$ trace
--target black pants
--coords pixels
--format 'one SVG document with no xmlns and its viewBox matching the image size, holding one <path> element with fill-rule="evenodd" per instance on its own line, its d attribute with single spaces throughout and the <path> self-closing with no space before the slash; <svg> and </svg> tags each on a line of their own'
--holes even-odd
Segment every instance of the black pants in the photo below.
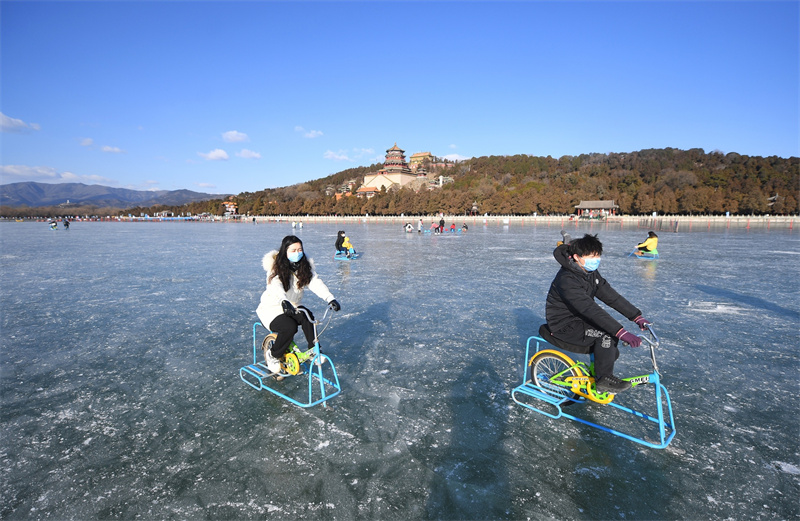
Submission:
<svg viewBox="0 0 800 521">
<path fill-rule="evenodd" d="M 594 354 L 595 371 L 596 379 L 613 374 L 614 365 L 619 356 L 618 339 L 602 331 L 587 323 L 577 321 L 568 327 L 552 333 L 555 338 L 583 350 L 582 351 L 574 350 L 574 352 Z M 559 346 L 571 351 L 567 347 Z"/>
<path fill-rule="evenodd" d="M 269 327 L 270 331 L 277 333 L 277 338 L 271 349 L 272 356 L 279 359 L 288 351 L 289 346 L 298 330 L 298 326 L 302 327 L 305 336 L 309 347 L 313 347 L 314 337 L 314 329 L 313 325 L 303 313 L 296 313 L 291 315 L 282 314 L 277 317 L 270 323 Z"/>
</svg>

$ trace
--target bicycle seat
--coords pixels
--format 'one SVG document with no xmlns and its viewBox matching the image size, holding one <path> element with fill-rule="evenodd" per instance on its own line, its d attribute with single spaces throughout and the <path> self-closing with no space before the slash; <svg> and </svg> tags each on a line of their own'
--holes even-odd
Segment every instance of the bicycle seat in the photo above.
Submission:
<svg viewBox="0 0 800 521">
<path fill-rule="evenodd" d="M 551 333 L 547 324 L 546 323 L 541 325 L 538 332 L 541 338 L 542 338 L 549 343 L 561 349 L 574 353 L 585 354 L 589 352 L 587 347 L 569 343 L 555 338 Z"/>
</svg>

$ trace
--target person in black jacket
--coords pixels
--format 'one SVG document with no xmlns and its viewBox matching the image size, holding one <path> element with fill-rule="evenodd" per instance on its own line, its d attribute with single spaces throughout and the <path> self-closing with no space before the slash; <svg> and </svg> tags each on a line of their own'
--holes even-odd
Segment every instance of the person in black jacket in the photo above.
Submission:
<svg viewBox="0 0 800 521">
<path fill-rule="evenodd" d="M 641 345 L 641 338 L 625 330 L 623 326 L 595 302 L 596 298 L 634 322 L 643 330 L 651 322 L 642 317 L 641 311 L 615 291 L 597 270 L 602 253 L 602 244 L 596 235 L 587 235 L 558 246 L 552 253 L 561 266 L 550 287 L 546 303 L 546 314 L 547 326 L 554 338 L 565 344 L 558 346 L 577 353 L 594 353 L 596 388 L 598 392 L 618 393 L 631 388 L 630 383 L 622 380 L 613 375 L 614 364 L 619 355 L 618 344 L 619 339 L 633 347 Z"/>
<path fill-rule="evenodd" d="M 343 246 L 346 234 L 344 230 L 340 230 L 337 234 L 337 238 L 335 243 L 336 253 L 339 254 L 346 254 L 348 249 Z"/>
</svg>

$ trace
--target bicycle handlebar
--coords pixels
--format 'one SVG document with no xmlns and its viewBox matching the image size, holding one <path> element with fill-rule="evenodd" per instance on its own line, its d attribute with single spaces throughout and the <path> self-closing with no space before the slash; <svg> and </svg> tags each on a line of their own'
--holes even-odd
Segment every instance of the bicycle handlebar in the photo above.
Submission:
<svg viewBox="0 0 800 521">
<path fill-rule="evenodd" d="M 658 374 L 661 375 L 658 369 L 655 354 L 655 348 L 659 346 L 660 341 L 654 330 L 652 323 L 646 325 L 647 332 L 649 333 L 649 337 L 645 335 L 638 335 L 642 340 L 642 341 L 647 343 L 650 351 L 650 356 L 654 371 Z"/>
<path fill-rule="evenodd" d="M 302 312 L 310 322 L 318 324 L 323 322 L 328 314 L 332 309 L 330 305 L 327 305 L 324 313 L 322 319 L 316 321 L 312 318 L 310 314 L 310 310 L 309 310 L 303 306 L 299 306 L 295 308 L 295 312 Z"/>
<path fill-rule="evenodd" d="M 321 319 L 317 321 L 312 319 L 311 315 L 309 310 L 302 306 L 295 308 L 296 312 L 302 312 L 306 317 L 314 326 L 315 337 L 314 342 L 318 344 L 318 338 L 327 327 L 332 319 L 334 313 L 331 313 L 330 317 L 323 327 L 321 331 L 317 331 L 317 325 L 322 324 L 325 320 L 328 315 L 332 310 L 331 306 L 327 305 L 325 309 L 324 313 Z"/>
</svg>

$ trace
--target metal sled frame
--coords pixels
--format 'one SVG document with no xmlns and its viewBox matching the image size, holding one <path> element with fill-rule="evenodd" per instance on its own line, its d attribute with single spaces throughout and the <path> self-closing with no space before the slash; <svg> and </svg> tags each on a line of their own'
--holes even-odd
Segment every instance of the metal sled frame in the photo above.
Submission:
<svg viewBox="0 0 800 521">
<path fill-rule="evenodd" d="M 636 257 L 643 260 L 655 260 L 659 259 L 659 255 L 657 252 L 653 253 L 643 253 L 642 255 L 638 255 L 636 254 L 638 250 L 636 249 L 629 253 L 628 257 L 632 257 L 630 256 Z"/>
<path fill-rule="evenodd" d="M 240 371 L 240 379 L 258 391 L 266 390 L 280 397 L 297 406 L 308 409 L 321 403 L 327 408 L 327 401 L 341 393 L 341 388 L 335 367 L 331 359 L 319 351 L 319 343 L 316 344 L 317 354 L 307 361 L 300 364 L 301 370 L 297 375 L 289 376 L 283 378 L 296 378 L 306 375 L 308 379 L 308 399 L 304 402 L 291 397 L 268 385 L 268 383 L 278 383 L 273 377 L 271 373 L 263 362 L 258 362 L 259 346 L 257 340 L 258 326 L 268 331 L 259 321 L 253 324 L 253 363 L 242 367 Z M 329 376 L 324 376 L 323 369 L 326 365 L 330 367 L 330 371 L 325 371 Z M 314 392 L 314 381 L 319 383 L 317 393 Z"/>
<path fill-rule="evenodd" d="M 653 442 L 601 425 L 592 422 L 564 412 L 562 406 L 589 402 L 584 398 L 576 398 L 560 396 L 555 396 L 533 383 L 533 379 L 525 380 L 528 373 L 528 362 L 533 354 L 543 349 L 550 349 L 549 345 L 542 337 L 534 336 L 527 339 L 525 360 L 523 367 L 523 383 L 511 391 L 513 400 L 520 405 L 554 419 L 564 417 L 649 447 L 659 449 L 666 448 L 672 440 L 676 433 L 670 398 L 666 389 L 660 382 L 659 374 L 655 366 L 653 372 L 649 376 L 649 383 L 654 386 L 657 409 L 657 418 L 613 402 L 606 404 L 617 409 L 653 423 L 658 427 L 659 443 Z M 555 414 L 536 407 L 519 399 L 517 395 L 523 395 L 547 403 L 555 408 Z M 536 341 L 535 351 L 531 352 L 531 341 Z"/>
<path fill-rule="evenodd" d="M 333 255 L 335 260 L 349 261 L 354 260 L 359 258 L 360 254 L 361 253 L 352 252 L 348 258 L 347 253 L 343 253 L 337 252 Z"/>
</svg>

